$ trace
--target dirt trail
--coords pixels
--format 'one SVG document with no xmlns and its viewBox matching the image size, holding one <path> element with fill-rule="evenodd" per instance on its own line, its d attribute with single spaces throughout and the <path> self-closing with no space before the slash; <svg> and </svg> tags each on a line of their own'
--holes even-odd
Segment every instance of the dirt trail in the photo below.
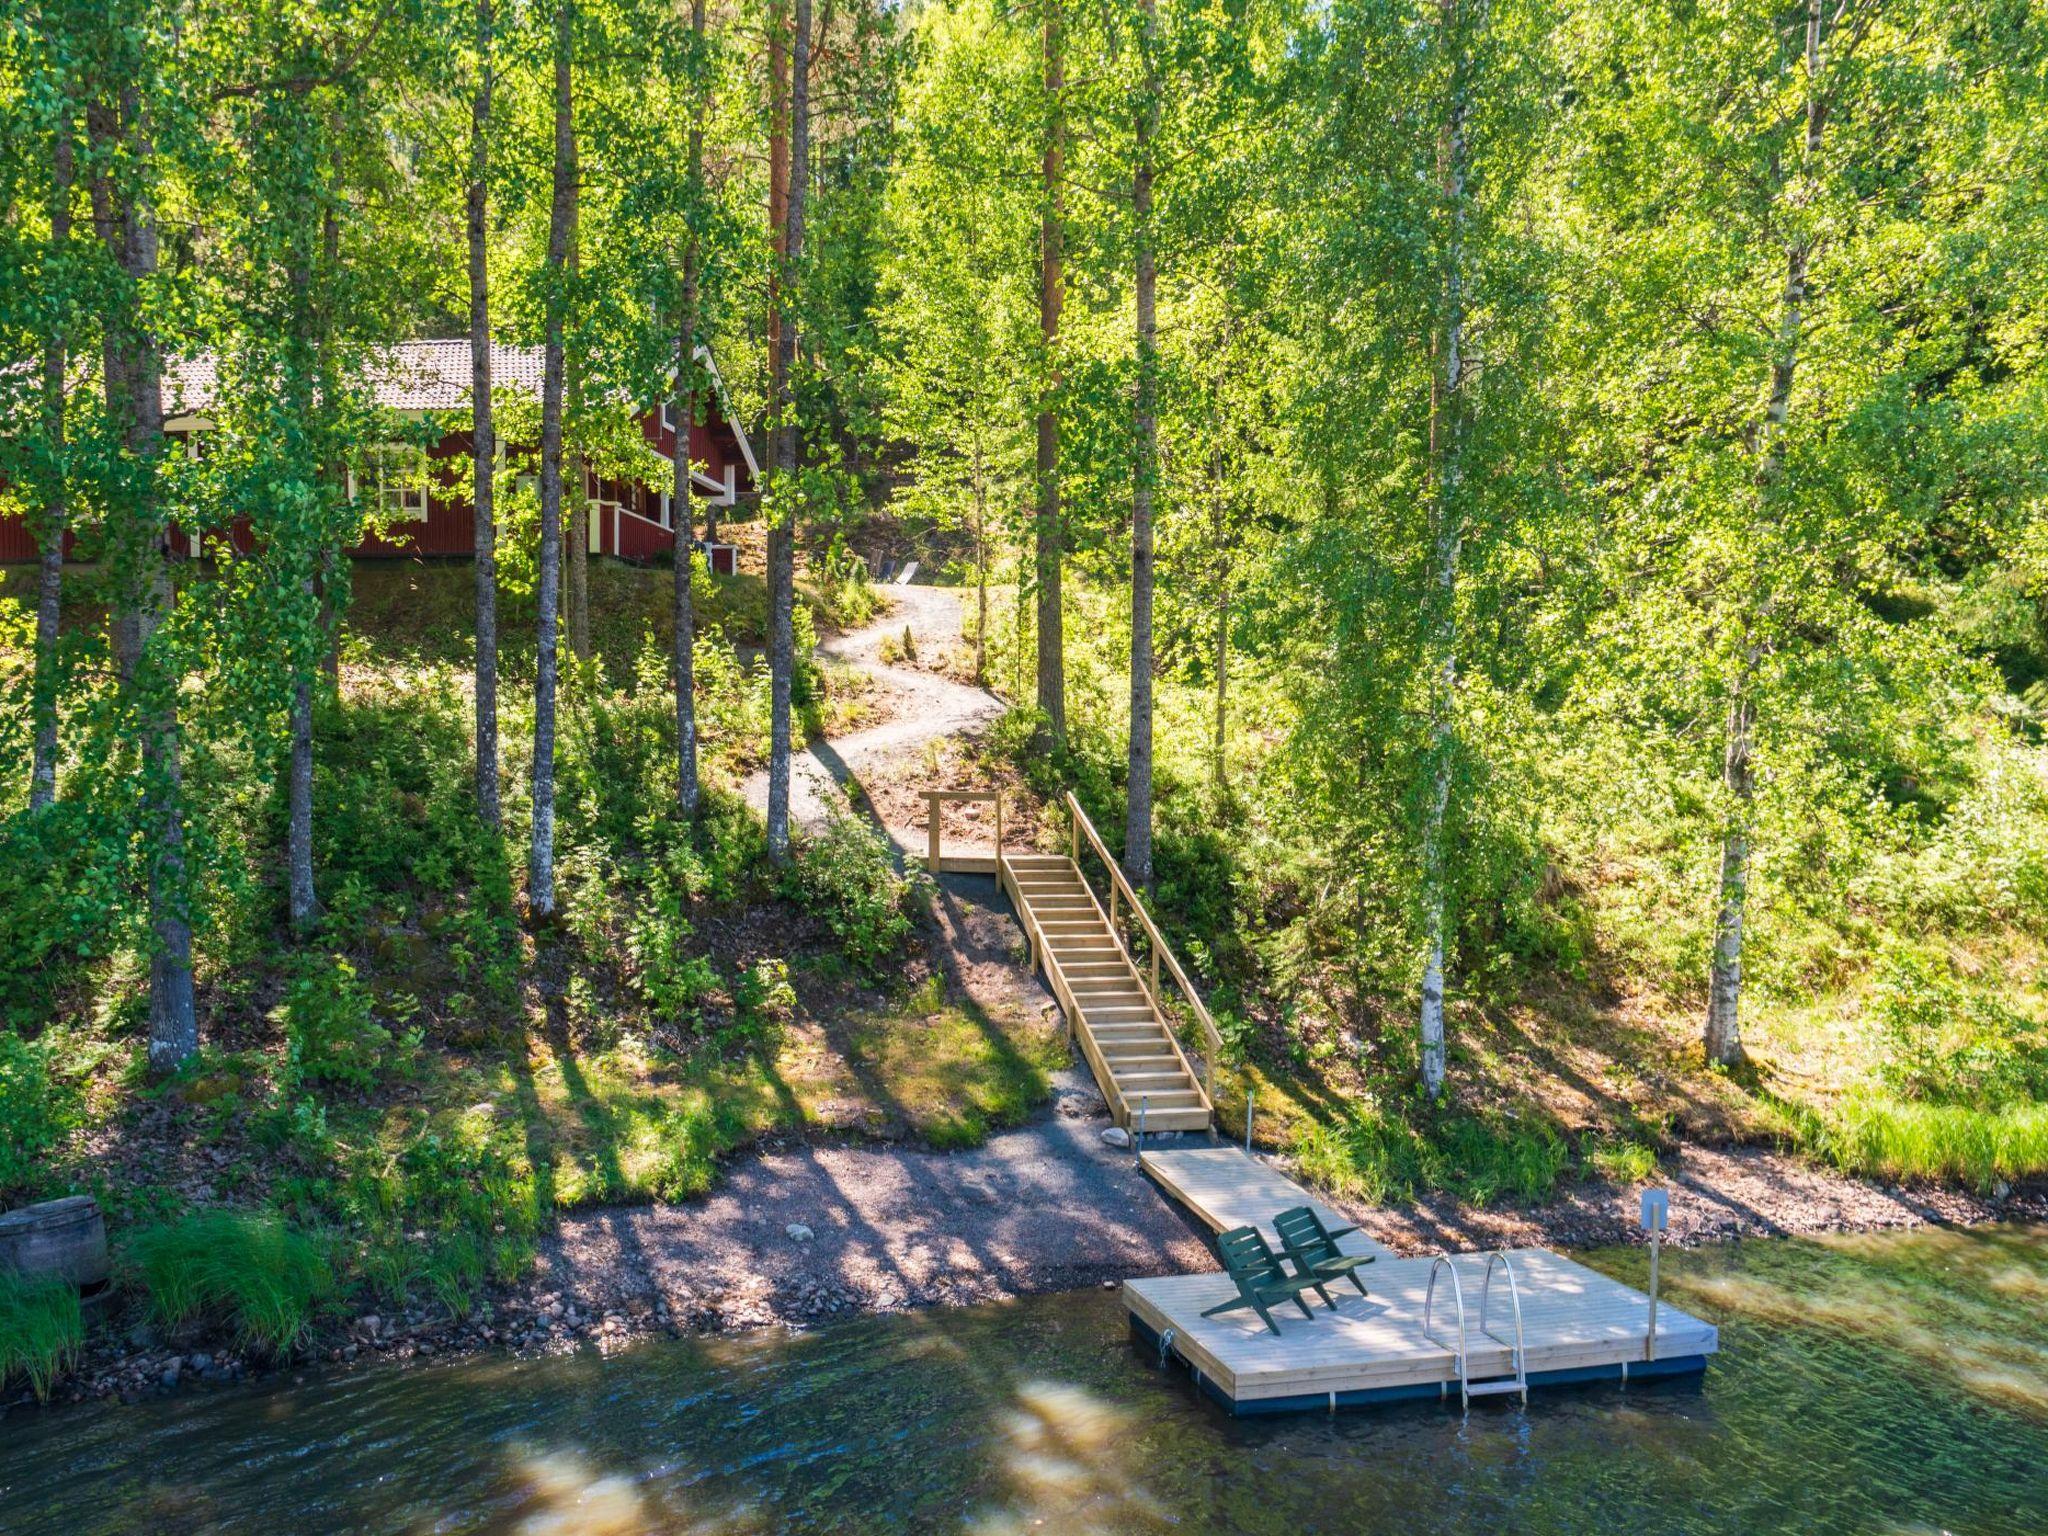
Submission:
<svg viewBox="0 0 2048 1536">
<path fill-rule="evenodd" d="M 818 646 L 820 656 L 861 668 L 874 681 L 882 723 L 819 743 L 792 758 L 791 821 L 799 827 L 815 827 L 846 800 L 840 787 L 877 769 L 912 757 L 928 743 L 988 724 L 1003 714 L 1004 705 L 991 693 L 912 666 L 892 665 L 880 660 L 883 641 L 909 632 L 920 654 L 936 655 L 960 641 L 961 595 L 957 589 L 909 585 L 881 587 L 889 610 L 865 627 L 826 640 Z M 747 778 L 741 792 L 752 807 L 766 811 L 768 779 L 765 767 Z M 909 851 L 920 845 L 922 829 L 891 824 L 887 829 L 901 850 Z"/>
</svg>

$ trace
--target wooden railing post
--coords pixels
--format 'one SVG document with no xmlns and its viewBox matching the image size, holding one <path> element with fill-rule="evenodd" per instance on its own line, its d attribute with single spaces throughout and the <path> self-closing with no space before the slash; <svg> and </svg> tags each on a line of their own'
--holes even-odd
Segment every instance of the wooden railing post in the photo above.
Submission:
<svg viewBox="0 0 2048 1536">
<path fill-rule="evenodd" d="M 927 860 L 929 873 L 935 877 L 939 874 L 941 861 L 942 815 L 942 802 L 937 792 L 925 791 L 928 813 L 928 847 Z"/>
</svg>

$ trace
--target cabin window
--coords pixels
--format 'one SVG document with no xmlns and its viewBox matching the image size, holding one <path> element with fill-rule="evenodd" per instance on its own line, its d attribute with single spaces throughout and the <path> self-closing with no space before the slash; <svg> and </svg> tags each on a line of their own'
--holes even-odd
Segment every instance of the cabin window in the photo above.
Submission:
<svg viewBox="0 0 2048 1536">
<path fill-rule="evenodd" d="M 426 521 L 428 514 L 427 459 L 419 448 L 402 444 L 379 444 L 365 451 L 360 476 L 352 477 L 351 494 L 370 502 L 376 512 L 389 521 Z"/>
</svg>

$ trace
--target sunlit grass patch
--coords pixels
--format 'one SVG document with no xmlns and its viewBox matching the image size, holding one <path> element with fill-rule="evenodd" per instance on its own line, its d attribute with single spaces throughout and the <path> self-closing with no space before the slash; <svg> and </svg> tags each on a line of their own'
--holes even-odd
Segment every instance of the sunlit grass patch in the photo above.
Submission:
<svg viewBox="0 0 2048 1536">
<path fill-rule="evenodd" d="M 1850 1097 L 1825 1113 L 1799 1117 L 1802 1139 L 1808 1146 L 1844 1171 L 1890 1179 L 1958 1181 L 1986 1193 L 2003 1181 L 2048 1172 L 2048 1104 L 2017 1104 L 1994 1108 L 1913 1102 L 1868 1093 Z"/>
<path fill-rule="evenodd" d="M 17 1376 L 26 1381 L 39 1400 L 46 1400 L 55 1382 L 75 1360 L 84 1340 L 80 1300 L 71 1285 L 60 1279 L 32 1279 L 11 1274 L 0 1274 L 0 1388 Z"/>
<path fill-rule="evenodd" d="M 1624 1137 L 1601 1136 L 1591 1139 L 1583 1154 L 1586 1167 L 1594 1174 L 1613 1183 L 1627 1185 L 1643 1183 L 1655 1177 L 1659 1169 L 1655 1148 Z"/>
<path fill-rule="evenodd" d="M 978 1145 L 994 1130 L 1021 1120 L 1051 1095 L 1050 1072 L 1065 1056 L 1056 1029 L 1036 1021 L 1004 1023 L 975 1008 L 940 1001 L 921 1014 L 886 1013 L 858 1020 L 846 1027 L 847 1052 L 854 1077 L 882 1108 L 934 1147 L 949 1149 Z"/>
<path fill-rule="evenodd" d="M 1362 1107 L 1340 1121 L 1310 1125 L 1298 1137 L 1295 1150 L 1303 1174 L 1337 1193 L 1375 1204 L 1404 1201 L 1426 1191 L 1444 1191 L 1473 1204 L 1486 1205 L 1503 1198 L 1532 1202 L 1549 1194 L 1570 1162 L 1563 1138 L 1547 1125 L 1459 1114 L 1427 1119 Z"/>
</svg>

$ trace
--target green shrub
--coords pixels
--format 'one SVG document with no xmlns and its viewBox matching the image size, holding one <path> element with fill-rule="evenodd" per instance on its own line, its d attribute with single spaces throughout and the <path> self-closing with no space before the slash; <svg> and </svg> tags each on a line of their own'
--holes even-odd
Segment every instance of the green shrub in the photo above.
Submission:
<svg viewBox="0 0 2048 1536">
<path fill-rule="evenodd" d="M 75 1087 L 52 1072 L 53 1040 L 48 1036 L 29 1042 L 0 1025 L 0 1197 L 38 1192 L 48 1171 L 50 1153 L 63 1142 L 77 1122 L 79 1096 Z"/>
<path fill-rule="evenodd" d="M 293 1082 L 331 1082 L 367 1089 L 386 1073 L 404 1069 L 417 1049 L 420 1039 L 415 1031 L 397 1038 L 374 1018 L 371 997 L 346 958 L 315 955 L 302 959 L 289 983 L 281 1010 L 287 1045 L 287 1074 Z"/>
<path fill-rule="evenodd" d="M 310 1327 L 315 1309 L 334 1292 L 334 1276 L 323 1243 L 272 1216 L 213 1210 L 139 1232 L 129 1242 L 126 1257 L 149 1300 L 150 1313 L 167 1327 L 179 1328 L 198 1320 L 212 1320 L 233 1327 L 244 1343 L 259 1345 L 281 1357 L 298 1345 Z"/>
<path fill-rule="evenodd" d="M 46 1019 L 58 990 L 94 956 L 106 954 L 116 944 L 127 917 L 122 864 L 128 841 L 94 801 L 66 799 L 35 813 L 0 817 L 0 1027 L 30 1027 Z M 110 770 L 107 783 L 119 782 L 119 774 Z"/>
<path fill-rule="evenodd" d="M 764 1047 L 772 1044 L 795 1010 L 797 999 L 788 978 L 788 965 L 781 959 L 764 959 L 744 969 L 733 984 L 734 1018 L 732 1025 L 720 1033 L 718 1043 L 721 1048 Z"/>
<path fill-rule="evenodd" d="M 1948 966 L 1917 952 L 1901 948 L 1892 953 L 1873 992 L 1872 1011 L 1883 1051 L 1877 1074 L 1890 1093 L 1905 1099 L 1983 1108 L 2028 1102 L 2048 1097 L 2048 1029 L 2003 1005 L 1997 998 L 1964 984 Z"/>
<path fill-rule="evenodd" d="M 36 1279 L 0 1272 L 0 1388 L 18 1373 L 29 1385 L 39 1400 L 47 1400 L 54 1382 L 74 1363 L 83 1344 L 83 1321 L 78 1295 L 71 1285 L 60 1279 Z"/>
<path fill-rule="evenodd" d="M 851 815 L 835 814 L 823 830 L 803 843 L 791 868 L 786 893 L 802 908 L 825 921 L 839 941 L 842 955 L 853 965 L 872 974 L 898 951 L 912 924 L 910 909 L 917 882 L 896 869 L 888 840 L 868 824 Z"/>
</svg>

